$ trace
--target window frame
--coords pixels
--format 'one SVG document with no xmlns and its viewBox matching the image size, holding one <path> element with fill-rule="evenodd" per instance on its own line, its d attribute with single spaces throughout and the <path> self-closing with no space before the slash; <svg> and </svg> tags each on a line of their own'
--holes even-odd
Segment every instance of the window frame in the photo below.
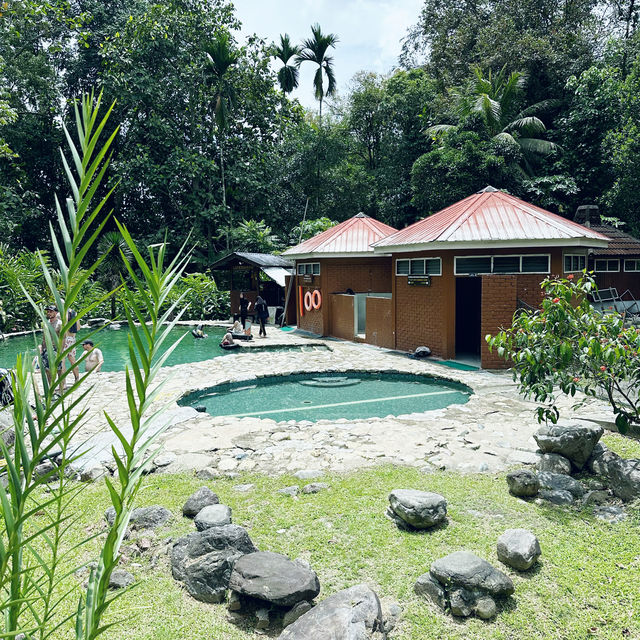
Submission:
<svg viewBox="0 0 640 640">
<path fill-rule="evenodd" d="M 468 255 L 454 256 L 454 276 L 469 276 L 470 272 L 458 272 L 458 259 L 475 258 L 486 258 L 490 259 L 490 271 L 484 271 L 475 273 L 474 275 L 532 275 L 541 274 L 539 275 L 549 274 L 551 269 L 551 253 L 542 253 L 530 254 L 505 254 L 483 255 Z M 494 258 L 519 258 L 519 270 L 508 272 L 496 272 L 494 269 Z M 547 269 L 542 271 L 522 271 L 523 258 L 527 257 L 545 257 L 547 260 Z"/>
<path fill-rule="evenodd" d="M 399 276 L 408 277 L 421 275 L 428 276 L 442 276 L 442 261 L 441 257 L 429 257 L 427 258 L 396 258 L 395 263 L 395 276 Z M 423 274 L 419 274 L 411 273 L 412 269 L 412 262 L 423 262 Z M 438 273 L 428 273 L 427 266 L 427 261 L 432 262 L 438 261 Z M 398 262 L 409 262 L 409 269 L 408 273 L 398 273 Z"/>
<path fill-rule="evenodd" d="M 630 259 L 624 259 L 623 264 L 624 273 L 625 272 L 633 273 L 637 272 L 640 272 L 640 259 L 637 259 L 634 258 Z M 627 263 L 634 263 L 636 268 L 630 269 L 627 268 Z"/>
<path fill-rule="evenodd" d="M 587 258 L 586 254 L 580 253 L 563 253 L 563 273 L 567 274 L 574 273 L 578 273 L 584 271 L 587 267 Z M 573 267 L 573 257 L 574 258 L 582 259 L 584 261 L 584 265 L 581 269 L 579 266 L 575 269 L 572 268 L 568 270 L 566 268 L 566 262 L 567 258 L 572 258 L 572 264 L 569 266 Z M 580 260 L 577 261 L 580 262 Z"/>
<path fill-rule="evenodd" d="M 320 262 L 297 262 L 296 276 L 320 276 Z M 309 273 L 306 272 L 308 266 L 309 268 Z M 317 273 L 314 272 L 317 265 Z"/>
<path fill-rule="evenodd" d="M 594 273 L 616 273 L 620 272 L 620 259 L 608 258 L 595 258 L 594 261 Z M 602 269 L 598 268 L 598 263 L 602 263 L 602 262 L 606 263 L 606 268 Z M 609 269 L 609 263 L 617 263 L 617 268 L 613 269 Z"/>
</svg>

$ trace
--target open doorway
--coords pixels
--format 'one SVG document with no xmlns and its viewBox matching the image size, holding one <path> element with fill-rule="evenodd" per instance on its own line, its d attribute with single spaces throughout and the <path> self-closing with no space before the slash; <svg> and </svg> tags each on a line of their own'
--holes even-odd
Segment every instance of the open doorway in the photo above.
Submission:
<svg viewBox="0 0 640 640">
<path fill-rule="evenodd" d="M 456 305 L 455 356 L 456 360 L 476 364 L 480 363 L 481 351 L 481 309 L 482 277 L 456 277 Z"/>
</svg>

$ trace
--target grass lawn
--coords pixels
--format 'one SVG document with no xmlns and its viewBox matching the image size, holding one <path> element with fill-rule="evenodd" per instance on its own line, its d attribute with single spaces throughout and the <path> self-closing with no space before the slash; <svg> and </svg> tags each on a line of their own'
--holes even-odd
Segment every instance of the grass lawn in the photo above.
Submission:
<svg viewBox="0 0 640 640">
<path fill-rule="evenodd" d="M 387 466 L 351 474 L 324 477 L 331 487 L 322 493 L 294 498 L 276 493 L 280 487 L 306 484 L 291 477 L 244 476 L 204 483 L 190 475 L 151 475 L 146 478 L 138 501 L 140 505 L 162 504 L 175 512 L 173 523 L 158 532 L 158 539 L 180 536 L 195 529 L 192 522 L 181 517 L 181 506 L 192 491 L 206 483 L 233 509 L 233 521 L 247 528 L 257 547 L 308 560 L 322 583 L 318 601 L 338 590 L 364 581 L 374 588 L 383 601 L 399 603 L 403 610 L 402 620 L 390 636 L 390 640 L 547 638 L 573 640 L 591 638 L 640 638 L 640 509 L 628 507 L 628 520 L 613 526 L 594 519 L 590 509 L 576 510 L 525 502 L 509 495 L 503 474 L 463 476 L 453 473 L 424 474 L 414 469 Z M 171 577 L 168 558 L 163 555 L 154 569 L 146 556 L 125 564 L 140 584 L 124 596 L 109 614 L 109 621 L 124 620 L 121 625 L 106 633 L 104 638 L 135 640 L 238 640 L 257 637 L 252 627 L 240 628 L 227 621 L 225 605 L 208 605 L 192 600 Z M 515 595 L 502 606 L 494 622 L 454 619 L 413 594 L 413 584 L 435 559 L 461 548 L 471 550 L 511 576 L 515 585 Z M 448 499 L 449 525 L 428 533 L 413 534 L 398 530 L 384 515 L 388 493 L 395 488 L 412 488 L 439 492 Z M 540 540 L 542 556 L 538 565 L 522 575 L 503 566 L 496 558 L 496 540 L 506 528 L 522 527 L 532 530 Z M 83 534 L 95 528 L 108 504 L 106 489 L 100 482 L 83 490 L 78 506 Z M 604 439 L 608 447 L 628 457 L 640 457 L 640 443 L 609 434 Z M 239 494 L 232 486 L 242 483 L 255 483 L 255 490 Z"/>
</svg>

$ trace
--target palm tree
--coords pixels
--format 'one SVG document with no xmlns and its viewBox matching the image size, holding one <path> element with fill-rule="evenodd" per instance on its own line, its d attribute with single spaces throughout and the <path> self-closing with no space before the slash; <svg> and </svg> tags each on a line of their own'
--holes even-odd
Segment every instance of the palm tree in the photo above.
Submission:
<svg viewBox="0 0 640 640">
<path fill-rule="evenodd" d="M 547 155 L 559 148 L 557 144 L 538 137 L 547 130 L 545 125 L 535 114 L 557 105 L 559 101 L 551 99 L 537 103 L 517 112 L 517 106 L 522 90 L 526 83 L 526 75 L 520 72 L 512 72 L 508 77 L 504 66 L 499 73 L 494 75 L 490 70 L 486 78 L 478 67 L 474 69 L 474 82 L 470 95 L 460 99 L 459 112 L 462 119 L 474 113 L 481 114 L 490 137 L 494 140 L 517 146 L 522 152 L 526 167 L 530 169 L 528 160 L 536 156 Z M 441 124 L 427 128 L 427 134 L 436 137 L 443 132 L 457 128 L 457 125 Z"/>
<path fill-rule="evenodd" d="M 104 233 L 97 246 L 99 255 L 104 256 L 98 268 L 98 278 L 108 289 L 112 290 L 120 286 L 122 276 L 126 271 L 122 256 L 128 261 L 132 258 L 132 254 L 126 241 L 119 231 L 109 231 Z M 114 295 L 111 295 L 111 319 L 116 318 L 116 300 Z"/>
<path fill-rule="evenodd" d="M 230 114 L 236 105 L 236 97 L 235 88 L 229 79 L 229 69 L 239 61 L 240 52 L 234 48 L 229 33 L 223 33 L 203 47 L 206 56 L 205 73 L 205 82 L 212 89 L 211 116 L 217 132 L 220 160 L 220 164 L 223 212 L 226 211 L 226 189 L 224 167 L 224 135 L 228 126 Z M 211 224 L 209 221 L 207 231 L 209 251 L 211 251 Z"/>
<path fill-rule="evenodd" d="M 299 79 L 299 61 L 295 60 L 293 64 L 289 64 L 292 59 L 299 55 L 301 47 L 292 45 L 288 34 L 280 35 L 280 46 L 274 44 L 273 57 L 280 61 L 284 64 L 279 70 L 277 76 L 280 87 L 283 93 L 283 97 L 280 115 L 280 121 L 279 142 L 282 137 L 283 114 L 285 105 L 286 95 L 298 87 Z"/>
<path fill-rule="evenodd" d="M 303 41 L 303 48 L 297 56 L 296 60 L 299 64 L 307 61 L 315 63 L 318 66 L 313 81 L 315 98 L 319 101 L 319 112 L 320 124 L 322 121 L 322 103 L 325 96 L 334 96 L 337 86 L 333 68 L 333 58 L 327 55 L 327 50 L 331 47 L 335 48 L 338 38 L 335 34 L 323 34 L 319 24 L 311 25 L 312 37 Z M 324 89 L 324 78 L 325 74 L 327 79 L 327 90 Z"/>
</svg>

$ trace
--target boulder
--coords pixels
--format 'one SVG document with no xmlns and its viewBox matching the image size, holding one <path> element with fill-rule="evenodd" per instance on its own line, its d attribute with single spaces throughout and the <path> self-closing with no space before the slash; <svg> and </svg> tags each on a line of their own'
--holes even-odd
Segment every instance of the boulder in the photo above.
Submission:
<svg viewBox="0 0 640 640">
<path fill-rule="evenodd" d="M 536 465 L 537 471 L 544 471 L 554 473 L 567 475 L 571 473 L 571 462 L 565 457 L 555 453 L 546 453 L 541 455 Z"/>
<path fill-rule="evenodd" d="M 567 491 L 572 494 L 574 498 L 579 499 L 585 494 L 585 488 L 581 483 L 570 476 L 562 474 L 558 474 L 549 472 L 539 472 L 538 477 L 540 488 L 552 491 Z"/>
<path fill-rule="evenodd" d="M 432 564 L 430 572 L 445 588 L 450 591 L 456 588 L 462 588 L 471 591 L 481 590 L 492 596 L 508 596 L 514 593 L 514 585 L 510 578 L 500 571 L 494 568 L 491 564 L 468 551 L 458 551 L 437 560 Z"/>
<path fill-rule="evenodd" d="M 203 486 L 193 493 L 187 500 L 183 506 L 182 511 L 184 516 L 191 518 L 195 517 L 204 507 L 217 504 L 219 503 L 219 498 L 209 487 Z"/>
<path fill-rule="evenodd" d="M 609 505 L 605 506 L 599 506 L 594 509 L 594 515 L 597 519 L 602 520 L 611 524 L 616 524 L 626 519 L 627 515 L 623 508 L 615 505 Z"/>
<path fill-rule="evenodd" d="M 172 567 L 172 574 L 175 579 L 183 582 L 188 593 L 198 600 L 206 602 L 221 602 L 225 596 L 234 562 L 245 553 L 252 553 L 257 550 L 250 539 L 245 529 L 237 525 L 229 524 L 190 534 L 176 541 L 170 551 L 170 559 Z"/>
<path fill-rule="evenodd" d="M 148 507 L 144 507 L 133 509 L 130 518 L 130 526 L 135 529 L 154 529 L 165 524 L 171 519 L 172 515 L 170 511 L 164 507 L 159 505 L 155 505 Z M 115 518 L 115 508 L 109 507 L 105 513 L 105 518 L 110 526 L 113 525 Z"/>
<path fill-rule="evenodd" d="M 539 494 L 541 498 L 547 501 L 557 505 L 563 506 L 570 505 L 574 503 L 574 497 L 569 491 L 563 490 L 552 490 L 542 489 Z"/>
<path fill-rule="evenodd" d="M 299 618 L 310 610 L 311 610 L 312 606 L 308 601 L 300 601 L 284 614 L 282 621 L 283 628 L 290 626 L 292 624 Z"/>
<path fill-rule="evenodd" d="M 383 628 L 382 609 L 377 595 L 367 585 L 361 584 L 349 588 L 328 597 L 285 629 L 279 636 L 279 640 L 384 640 L 386 635 Z"/>
<path fill-rule="evenodd" d="M 526 529 L 508 529 L 499 538 L 497 544 L 497 551 L 498 559 L 506 565 L 518 570 L 524 571 L 530 568 L 537 560 L 541 554 L 539 542 L 535 535 Z"/>
<path fill-rule="evenodd" d="M 598 426 L 568 425 L 551 425 L 541 427 L 534 436 L 537 443 L 543 453 L 557 453 L 570 460 L 577 469 L 581 470 L 591 455 L 595 446 L 603 433 L 602 427 Z"/>
<path fill-rule="evenodd" d="M 317 575 L 309 568 L 291 560 L 283 555 L 271 552 L 254 552 L 241 557 L 236 561 L 229 582 L 229 588 L 241 594 L 267 601 L 280 606 L 291 606 L 303 600 L 311 600 L 317 596 L 320 590 L 320 586 Z"/>
<path fill-rule="evenodd" d="M 521 469 L 516 471 L 510 472 L 506 475 L 506 480 L 511 494 L 518 497 L 530 497 L 534 496 L 538 493 L 540 486 L 536 473 L 527 469 Z"/>
<path fill-rule="evenodd" d="M 619 457 L 618 455 L 611 451 L 603 444 L 599 442 L 595 447 L 587 463 L 587 469 L 596 475 L 608 478 L 609 472 L 609 465 Z"/>
<path fill-rule="evenodd" d="M 125 588 L 129 586 L 135 582 L 134 576 L 130 573 L 124 570 L 120 569 L 115 569 L 112 573 L 110 577 L 109 584 L 109 588 L 114 589 L 120 589 Z"/>
<path fill-rule="evenodd" d="M 194 518 L 194 523 L 198 531 L 203 531 L 212 527 L 216 527 L 231 524 L 232 511 L 227 505 L 215 504 L 204 507 Z"/>
<path fill-rule="evenodd" d="M 441 584 L 429 573 L 425 573 L 418 578 L 414 586 L 414 592 L 418 595 L 425 597 L 430 600 L 440 608 L 445 610 L 447 606 L 447 596 L 445 591 Z"/>
<path fill-rule="evenodd" d="M 439 494 L 414 490 L 396 489 L 389 494 L 390 509 L 388 513 L 397 523 L 400 518 L 400 524 L 409 526 L 416 529 L 426 529 L 437 525 L 446 520 L 447 510 L 447 503 L 445 498 Z"/>
<path fill-rule="evenodd" d="M 327 483 L 317 482 L 316 483 L 312 483 L 305 485 L 302 489 L 302 493 L 307 494 L 313 494 L 318 493 L 329 488 L 329 486 Z"/>
<path fill-rule="evenodd" d="M 618 457 L 611 460 L 608 464 L 608 475 L 609 485 L 615 496 L 625 501 L 632 501 L 640 498 L 640 459 L 625 459 Z"/>
</svg>

